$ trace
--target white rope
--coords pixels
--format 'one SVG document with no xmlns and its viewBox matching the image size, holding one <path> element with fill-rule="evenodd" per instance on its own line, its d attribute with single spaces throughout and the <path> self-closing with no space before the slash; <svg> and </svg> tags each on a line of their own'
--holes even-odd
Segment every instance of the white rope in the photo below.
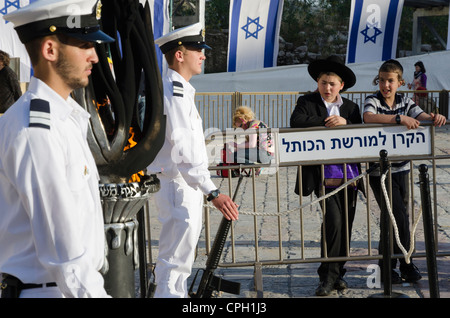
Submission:
<svg viewBox="0 0 450 318">
<path fill-rule="evenodd" d="M 354 178 L 348 181 L 328 194 L 311 201 L 303 204 L 299 207 L 289 210 L 282 212 L 272 212 L 274 213 L 268 212 L 246 211 L 240 211 L 239 214 L 245 215 L 268 216 L 279 216 L 288 214 L 299 210 L 305 208 L 318 202 L 326 199 L 335 194 L 344 188 L 353 183 L 354 183 L 361 178 L 365 176 L 368 172 L 367 171 Z M 215 206 L 210 203 L 206 203 L 203 207 L 214 208 L 215 210 Z"/>
<path fill-rule="evenodd" d="M 411 231 L 410 246 L 410 250 L 408 251 L 404 248 L 400 241 L 398 229 L 391 207 L 388 195 L 386 188 L 385 181 L 388 170 L 381 177 L 381 182 L 382 188 L 384 195 L 386 204 L 392 223 L 395 235 L 396 242 L 404 255 L 406 263 L 409 264 L 410 262 L 410 258 L 413 252 L 414 248 L 414 238 L 416 229 L 422 213 L 422 209 L 420 209 L 419 213 Z M 314 204 L 320 201 L 324 200 L 342 190 L 342 189 L 355 182 L 369 173 L 366 171 L 360 175 L 348 181 L 342 185 L 326 195 L 315 199 L 315 200 L 302 204 L 301 206 L 294 209 L 283 212 L 278 212 L 272 213 L 252 211 L 240 211 L 239 213 L 243 215 L 266 216 L 279 216 L 295 212 L 306 207 Z M 210 208 L 214 208 L 216 207 L 209 203 L 203 206 Z"/>
<path fill-rule="evenodd" d="M 410 234 L 410 248 L 408 252 L 401 243 L 400 239 L 397 225 L 391 207 L 385 183 L 386 176 L 388 171 L 386 171 L 381 177 L 381 182 L 382 188 L 384 195 L 387 208 L 390 216 L 394 231 L 397 244 L 401 250 L 405 257 L 405 260 L 408 265 L 410 262 L 410 258 L 413 252 L 414 248 L 414 238 L 416 229 L 422 213 L 422 209 L 420 209 L 419 213 L 415 222 L 412 230 Z"/>
</svg>

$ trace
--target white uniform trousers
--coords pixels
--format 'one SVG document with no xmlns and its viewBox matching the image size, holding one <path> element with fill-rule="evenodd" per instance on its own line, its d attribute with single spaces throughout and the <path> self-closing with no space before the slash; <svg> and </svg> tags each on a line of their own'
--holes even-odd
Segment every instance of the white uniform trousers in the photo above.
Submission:
<svg viewBox="0 0 450 318">
<path fill-rule="evenodd" d="M 180 174 L 174 179 L 167 178 L 162 174 L 158 174 L 161 186 L 159 191 L 155 193 L 155 202 L 158 213 L 159 219 L 162 224 L 161 232 L 159 240 L 159 251 L 155 269 L 155 281 L 157 285 L 154 298 L 164 298 L 187 297 L 187 280 L 191 273 L 192 267 L 195 257 L 195 252 L 202 226 L 202 216 L 203 194 L 199 189 L 195 190 L 187 184 Z"/>
</svg>

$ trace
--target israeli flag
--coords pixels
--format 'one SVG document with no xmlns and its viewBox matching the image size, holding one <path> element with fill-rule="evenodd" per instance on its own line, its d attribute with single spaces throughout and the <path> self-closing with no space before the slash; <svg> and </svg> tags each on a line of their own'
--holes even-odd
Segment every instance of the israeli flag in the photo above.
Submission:
<svg viewBox="0 0 450 318">
<path fill-rule="evenodd" d="M 279 47 L 279 32 L 284 0 L 230 0 L 230 7 L 229 33 L 228 50 L 228 72 L 233 72 L 259 69 L 276 66 Z"/>
<path fill-rule="evenodd" d="M 450 50 L 450 17 L 448 21 L 448 26 L 447 41 L 447 45 L 446 49 L 449 50 Z M 449 7 L 449 18 L 450 16 L 450 5 Z"/>
<path fill-rule="evenodd" d="M 1 50 L 9 54 L 11 58 L 20 58 L 20 73 L 18 77 L 20 82 L 29 82 L 33 72 L 30 59 L 24 45 L 21 43 L 13 24 L 5 20 L 3 16 L 32 3 L 37 0 L 6 1 L 0 0 L 0 50 Z"/>
<path fill-rule="evenodd" d="M 383 61 L 396 57 L 397 42 L 400 23 L 404 0 L 352 0 L 347 51 L 347 56 L 346 63 L 370 62 Z"/>
<path fill-rule="evenodd" d="M 149 4 L 153 26 L 153 34 L 155 40 L 166 34 L 170 31 L 170 24 L 169 5 L 170 0 L 139 0 L 141 4 L 145 7 L 146 2 L 149 2 Z M 157 57 L 158 64 L 162 75 L 164 75 L 167 69 L 167 64 L 160 49 L 158 45 L 155 44 L 156 53 Z"/>
</svg>

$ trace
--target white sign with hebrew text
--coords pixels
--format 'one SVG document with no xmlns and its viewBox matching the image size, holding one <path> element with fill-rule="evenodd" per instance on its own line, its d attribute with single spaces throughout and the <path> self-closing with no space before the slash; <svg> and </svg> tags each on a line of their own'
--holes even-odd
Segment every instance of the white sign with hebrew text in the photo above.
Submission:
<svg viewBox="0 0 450 318">
<path fill-rule="evenodd" d="M 408 156 L 431 155 L 431 126 L 421 126 L 417 129 L 409 130 L 404 126 L 398 126 L 388 126 L 378 127 L 334 129 L 331 130 L 323 129 L 315 131 L 304 131 L 280 133 L 278 146 L 280 163 L 319 160 L 337 160 L 353 158 L 368 158 L 379 157 L 380 150 L 386 150 L 388 153 L 388 158 L 399 156 Z"/>
</svg>

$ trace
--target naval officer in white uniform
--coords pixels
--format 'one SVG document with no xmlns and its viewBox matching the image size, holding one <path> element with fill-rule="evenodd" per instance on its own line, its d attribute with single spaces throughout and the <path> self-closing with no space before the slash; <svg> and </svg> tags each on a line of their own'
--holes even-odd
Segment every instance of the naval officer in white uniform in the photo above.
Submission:
<svg viewBox="0 0 450 318">
<path fill-rule="evenodd" d="M 164 54 L 169 66 L 167 74 L 163 79 L 164 93 L 164 110 L 167 117 L 165 143 L 155 159 L 148 168 L 149 173 L 157 173 L 161 183 L 161 190 L 154 195 L 162 227 L 159 242 L 159 252 L 155 270 L 156 288 L 155 297 L 187 297 L 187 279 L 191 273 L 195 252 L 202 225 L 202 207 L 204 195 L 230 220 L 236 220 L 238 216 L 237 206 L 229 196 L 220 193 L 212 181 L 210 175 L 201 119 L 195 105 L 195 89 L 189 82 L 192 76 L 199 74 L 205 57 L 202 49 L 210 49 L 204 42 L 201 25 L 199 23 L 173 31 L 155 41 L 159 46 Z"/>
<path fill-rule="evenodd" d="M 0 264 L 2 297 L 8 298 L 47 297 L 51 298 L 74 297 L 107 297 L 102 276 L 99 272 L 103 264 L 105 242 L 103 217 L 98 189 L 99 178 L 96 165 L 86 139 L 89 114 L 69 96 L 72 90 L 86 86 L 92 66 L 98 59 L 94 46 L 94 42 L 112 42 L 112 38 L 99 30 L 100 4 L 95 0 L 41 0 L 6 15 L 5 19 L 13 23 L 21 41 L 25 44 L 33 64 L 34 72 L 27 91 L 0 119 Z M 68 21 L 78 21 L 78 24 L 68 25 Z"/>
</svg>

